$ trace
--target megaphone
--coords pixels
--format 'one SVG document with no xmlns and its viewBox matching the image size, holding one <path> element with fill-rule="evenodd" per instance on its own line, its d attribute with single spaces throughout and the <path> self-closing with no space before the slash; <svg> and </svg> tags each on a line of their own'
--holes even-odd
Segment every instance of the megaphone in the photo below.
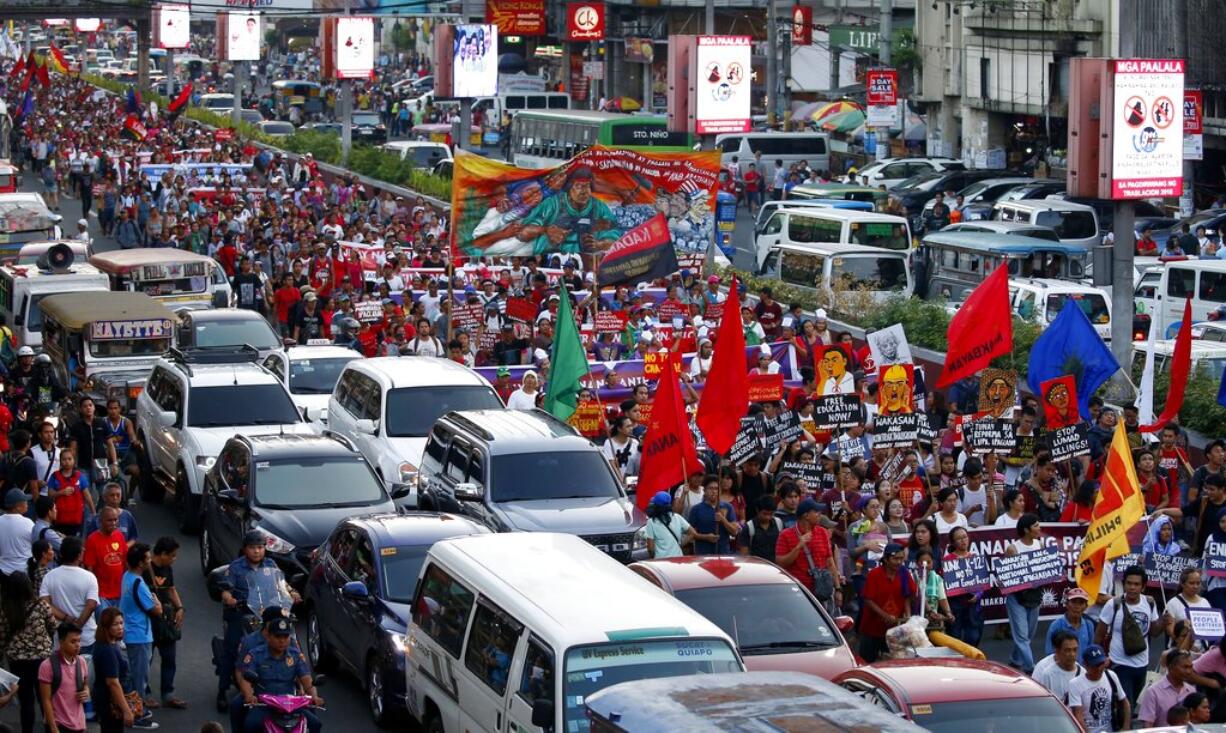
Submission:
<svg viewBox="0 0 1226 733">
<path fill-rule="evenodd" d="M 61 243 L 50 246 L 40 257 L 37 264 L 40 269 L 58 274 L 67 272 L 73 263 L 75 258 L 72 248 L 67 244 Z"/>
</svg>

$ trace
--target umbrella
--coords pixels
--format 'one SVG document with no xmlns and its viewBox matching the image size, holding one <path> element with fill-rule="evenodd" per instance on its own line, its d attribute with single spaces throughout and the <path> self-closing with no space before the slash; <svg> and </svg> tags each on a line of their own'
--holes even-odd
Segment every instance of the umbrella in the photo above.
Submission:
<svg viewBox="0 0 1226 733">
<path fill-rule="evenodd" d="M 851 111 L 857 111 L 863 114 L 863 107 L 856 103 L 848 100 L 838 100 L 819 107 L 811 113 L 810 117 L 814 121 L 819 123 L 824 119 L 830 116 Z"/>
<path fill-rule="evenodd" d="M 636 99 L 628 97 L 620 97 L 609 101 L 606 105 L 607 109 L 611 111 L 617 111 L 626 112 L 637 111 L 641 109 L 641 103 Z"/>
<path fill-rule="evenodd" d="M 865 113 L 857 108 L 832 113 L 815 121 L 818 128 L 826 131 L 844 133 L 851 132 L 864 125 L 865 121 Z"/>
<path fill-rule="evenodd" d="M 797 120 L 808 119 L 812 119 L 814 113 L 821 109 L 829 103 L 825 102 L 810 102 L 808 103 L 800 103 L 793 111 L 792 117 Z"/>
</svg>

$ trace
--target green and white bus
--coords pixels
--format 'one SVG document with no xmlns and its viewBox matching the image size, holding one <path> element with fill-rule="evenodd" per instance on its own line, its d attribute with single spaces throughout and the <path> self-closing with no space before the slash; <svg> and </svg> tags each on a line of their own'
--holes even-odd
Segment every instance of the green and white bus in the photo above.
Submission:
<svg viewBox="0 0 1226 733">
<path fill-rule="evenodd" d="M 539 169 L 555 167 L 594 145 L 658 152 L 688 152 L 693 150 L 694 136 L 687 132 L 668 131 L 666 116 L 634 115 L 578 110 L 539 111 L 525 110 L 517 113 L 513 120 L 511 137 L 512 162 L 519 167 Z"/>
</svg>

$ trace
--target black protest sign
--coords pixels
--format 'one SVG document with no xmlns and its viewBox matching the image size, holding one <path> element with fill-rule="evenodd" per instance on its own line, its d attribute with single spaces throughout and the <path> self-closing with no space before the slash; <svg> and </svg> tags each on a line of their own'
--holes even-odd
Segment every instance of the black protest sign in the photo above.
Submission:
<svg viewBox="0 0 1226 733">
<path fill-rule="evenodd" d="M 733 464 L 739 466 L 746 462 L 750 457 L 760 452 L 763 448 L 761 424 L 758 417 L 754 416 L 741 417 L 740 428 L 729 453 L 729 457 Z"/>
<path fill-rule="evenodd" d="M 964 558 L 948 558 L 942 562 L 942 574 L 948 597 L 978 593 L 987 590 L 991 583 L 987 556 L 974 554 Z"/>
<path fill-rule="evenodd" d="M 1000 453 L 1008 453 L 1014 449 L 1016 441 L 1013 421 L 989 418 L 970 421 L 963 424 L 964 439 L 972 451 L 979 453 L 995 452 Z"/>
<path fill-rule="evenodd" d="M 762 432 L 766 445 L 773 450 L 780 444 L 791 442 L 798 439 L 803 435 L 803 431 L 798 414 L 791 410 L 782 410 L 774 417 L 763 416 L 762 421 Z"/>
<path fill-rule="evenodd" d="M 1051 452 L 1051 459 L 1056 462 L 1091 454 L 1087 424 L 1083 422 L 1071 424 L 1048 432 L 1044 436 L 1046 445 Z"/>
<path fill-rule="evenodd" d="M 1035 551 L 1020 553 L 1016 555 L 994 557 L 993 572 L 1002 595 L 1008 595 L 1022 590 L 1041 587 L 1062 581 L 1066 578 L 1067 560 L 1054 544 Z"/>
<path fill-rule="evenodd" d="M 900 448 L 913 447 L 918 440 L 919 428 L 921 421 L 921 415 L 914 413 L 893 415 L 879 415 L 874 419 L 873 440 L 873 447 L 878 448 Z"/>
<path fill-rule="evenodd" d="M 815 490 L 821 485 L 823 473 L 820 465 L 816 463 L 797 461 L 783 461 L 778 472 L 780 476 L 786 474 L 791 476 L 795 479 L 803 481 L 810 490 Z"/>
<path fill-rule="evenodd" d="M 879 476 L 880 480 L 892 483 L 899 481 L 903 476 L 905 468 L 905 454 L 901 451 L 895 451 L 887 458 L 886 463 L 879 469 Z"/>
<path fill-rule="evenodd" d="M 1204 560 L 1205 564 L 1204 569 L 1207 576 L 1214 577 L 1226 577 L 1226 543 L 1220 543 L 1209 537 L 1205 545 L 1204 556 Z"/>
<path fill-rule="evenodd" d="M 812 418 L 817 430 L 833 430 L 849 428 L 862 423 L 861 401 L 859 395 L 851 394 L 831 394 L 813 398 L 814 411 Z"/>
<path fill-rule="evenodd" d="M 918 439 L 921 444 L 930 446 L 936 443 L 938 433 L 937 429 L 933 426 L 931 418 L 926 414 L 921 417 L 918 432 Z"/>
<path fill-rule="evenodd" d="M 1188 557 L 1183 557 L 1176 555 L 1167 555 L 1156 553 L 1146 553 L 1144 567 L 1146 571 L 1148 580 L 1147 584 L 1150 588 L 1160 586 L 1167 589 L 1178 589 L 1180 578 L 1184 570 L 1191 567 L 1195 568 L 1200 566 L 1200 558 Z"/>
</svg>

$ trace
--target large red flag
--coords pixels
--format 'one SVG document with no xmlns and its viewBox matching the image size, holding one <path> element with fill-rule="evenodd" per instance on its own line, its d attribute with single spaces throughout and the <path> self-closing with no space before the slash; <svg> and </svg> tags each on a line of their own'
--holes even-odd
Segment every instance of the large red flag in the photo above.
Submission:
<svg viewBox="0 0 1226 733">
<path fill-rule="evenodd" d="M 9 73 L 9 78 L 14 79 L 26 70 L 26 60 L 24 56 L 19 56 Z"/>
<path fill-rule="evenodd" d="M 748 412 L 748 389 L 745 342 L 740 306 L 738 284 L 734 276 L 730 284 L 728 297 L 725 302 L 715 344 L 711 367 L 700 399 L 696 421 L 710 448 L 719 454 L 726 454 L 732 446 L 740 427 L 740 419 Z"/>
<path fill-rule="evenodd" d="M 1012 317 L 1009 301 L 1007 266 L 1002 264 L 977 287 L 960 307 L 948 326 L 945 364 L 936 386 L 941 389 L 984 368 L 997 356 L 1009 353 L 1013 346 Z"/>
<path fill-rule="evenodd" d="M 646 432 L 643 437 L 640 469 L 636 492 L 636 504 L 644 510 L 656 492 L 669 489 L 685 480 L 686 474 L 699 466 L 694 440 L 686 416 L 677 374 L 680 356 L 674 352 L 663 352 L 668 354 L 659 379 Z"/>
<path fill-rule="evenodd" d="M 1191 366 L 1191 336 L 1192 314 L 1190 297 L 1186 302 L 1182 321 L 1175 341 L 1170 366 L 1170 384 L 1164 408 L 1160 416 L 1151 424 L 1138 427 L 1141 433 L 1157 432 L 1176 417 L 1183 403 Z"/>
</svg>

